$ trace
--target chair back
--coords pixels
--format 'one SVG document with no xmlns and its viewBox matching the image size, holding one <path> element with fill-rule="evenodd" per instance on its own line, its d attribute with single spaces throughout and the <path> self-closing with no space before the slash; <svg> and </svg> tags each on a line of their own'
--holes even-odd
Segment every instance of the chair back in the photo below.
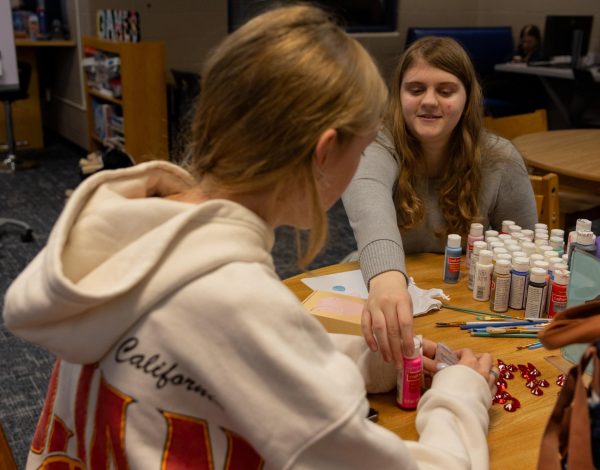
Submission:
<svg viewBox="0 0 600 470">
<path fill-rule="evenodd" d="M 549 230 L 560 227 L 560 213 L 558 184 L 558 175 L 554 173 L 549 173 L 542 176 L 538 175 L 529 175 L 536 201 L 539 222 L 547 224 Z"/>
<path fill-rule="evenodd" d="M 495 118 L 490 116 L 484 117 L 484 126 L 489 130 L 505 138 L 510 140 L 521 135 L 539 132 L 548 131 L 548 126 L 547 113 L 545 109 L 538 109 L 535 112 Z"/>
</svg>

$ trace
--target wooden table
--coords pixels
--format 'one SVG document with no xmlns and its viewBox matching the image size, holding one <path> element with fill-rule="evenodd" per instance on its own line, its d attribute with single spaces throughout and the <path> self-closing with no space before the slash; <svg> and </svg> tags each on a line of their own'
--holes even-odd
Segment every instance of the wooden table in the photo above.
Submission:
<svg viewBox="0 0 600 470">
<path fill-rule="evenodd" d="M 575 129 L 571 130 L 558 130 L 541 132 L 523 135 L 515 138 L 513 142 L 525 159 L 528 165 L 536 169 L 557 173 L 559 177 L 559 183 L 561 187 L 569 187 L 569 189 L 592 193 L 600 195 L 600 129 Z"/>
<path fill-rule="evenodd" d="M 507 363 L 522 364 L 533 363 L 542 373 L 541 377 L 550 382 L 550 387 L 546 388 L 543 396 L 533 396 L 525 386 L 525 381 L 517 374 L 514 379 L 508 381 L 508 391 L 521 401 L 522 408 L 513 413 L 506 412 L 501 405 L 493 405 L 490 411 L 490 430 L 488 440 L 490 451 L 490 469 L 514 469 L 527 470 L 536 468 L 541 437 L 559 390 L 555 382 L 561 371 L 544 359 L 549 356 L 560 356 L 559 351 L 549 351 L 542 348 L 534 350 L 516 350 L 517 346 L 531 343 L 533 339 L 476 338 L 457 328 L 440 328 L 435 326 L 435 322 L 454 321 L 474 321 L 474 316 L 447 309 L 443 309 L 437 312 L 417 317 L 414 322 L 415 332 L 435 341 L 442 341 L 453 348 L 467 347 L 480 352 L 490 352 L 495 359 L 500 358 Z M 436 254 L 420 254 L 407 257 L 408 271 L 419 287 L 426 289 L 437 287 L 442 288 L 451 299 L 448 304 L 490 312 L 489 303 L 472 300 L 472 292 L 467 288 L 463 262 L 463 271 L 459 284 L 443 284 L 442 279 L 444 256 Z M 414 423 L 415 413 L 402 411 L 395 405 L 395 394 L 390 393 L 369 396 L 372 406 L 380 412 L 380 424 L 405 439 L 414 440 L 418 438 Z M 356 263 L 345 263 L 319 269 L 287 279 L 283 282 L 302 300 L 313 291 L 300 281 L 307 275 L 322 275 L 354 269 L 358 267 Z M 509 314 L 517 316 L 523 311 L 509 310 Z"/>
</svg>

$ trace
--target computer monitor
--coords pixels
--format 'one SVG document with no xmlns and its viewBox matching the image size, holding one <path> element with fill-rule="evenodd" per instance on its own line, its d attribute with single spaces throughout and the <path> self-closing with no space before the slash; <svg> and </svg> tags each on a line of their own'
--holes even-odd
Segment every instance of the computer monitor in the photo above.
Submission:
<svg viewBox="0 0 600 470">
<path fill-rule="evenodd" d="M 550 59 L 557 56 L 572 56 L 572 61 L 578 61 L 580 57 L 586 55 L 588 51 L 593 20 L 593 16 L 582 15 L 576 16 L 568 16 L 546 15 L 542 52 L 545 59 Z"/>
</svg>

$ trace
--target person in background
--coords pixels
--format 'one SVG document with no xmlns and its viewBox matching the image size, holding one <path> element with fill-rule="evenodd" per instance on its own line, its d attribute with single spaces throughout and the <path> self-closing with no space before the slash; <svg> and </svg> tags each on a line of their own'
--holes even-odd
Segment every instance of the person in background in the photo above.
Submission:
<svg viewBox="0 0 600 470">
<path fill-rule="evenodd" d="M 369 292 L 362 316 L 362 332 L 372 351 L 381 351 L 385 360 L 399 365 L 403 354 L 409 354 L 413 320 L 411 299 L 407 289 L 408 275 L 405 264 L 405 253 L 427 252 L 444 253 L 447 235 L 451 233 L 461 234 L 464 246 L 471 222 L 480 222 L 486 227 L 500 228 L 503 219 L 514 220 L 524 228 L 532 228 L 537 221 L 536 203 L 523 158 L 509 141 L 485 131 L 482 125 L 482 96 L 472 63 L 464 49 L 452 38 L 426 37 L 414 42 L 401 57 L 391 80 L 389 107 L 384 128 L 363 154 L 358 170 L 342 199 L 357 242 L 360 267 Z"/>
<path fill-rule="evenodd" d="M 425 341 L 424 353 L 435 374 L 431 388 L 421 399 L 417 422 L 422 439 L 410 442 L 367 420 L 367 393 L 393 389 L 397 371 L 368 349 L 361 337 L 329 334 L 276 276 L 271 255 L 275 227 L 285 224 L 313 231 L 300 263 L 305 266 L 323 246 L 326 234 L 326 211 L 340 196 L 356 170 L 361 154 L 379 130 L 388 94 L 370 55 L 317 7 L 297 6 L 267 11 L 229 35 L 210 56 L 202 72 L 202 91 L 194 119 L 185 170 L 169 162 L 155 161 L 91 176 L 75 190 L 52 232 L 47 246 L 7 290 L 4 322 L 11 331 L 52 351 L 59 359 L 51 376 L 47 398 L 32 445 L 27 468 L 39 468 L 60 462 L 78 468 L 418 468 L 488 468 L 487 434 L 494 378 L 491 355 L 459 350 L 459 365 L 432 367 L 436 344 Z"/>
<path fill-rule="evenodd" d="M 521 29 L 519 37 L 519 43 L 516 51 L 512 59 L 513 62 L 522 63 L 526 63 L 542 60 L 542 53 L 541 49 L 542 45 L 542 39 L 540 29 L 535 24 L 527 24 Z"/>
</svg>

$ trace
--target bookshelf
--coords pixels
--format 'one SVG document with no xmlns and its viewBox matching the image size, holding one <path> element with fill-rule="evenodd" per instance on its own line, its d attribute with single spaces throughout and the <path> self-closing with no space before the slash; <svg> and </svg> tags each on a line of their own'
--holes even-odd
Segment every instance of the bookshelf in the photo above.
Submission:
<svg viewBox="0 0 600 470">
<path fill-rule="evenodd" d="M 107 41 L 86 35 L 83 39 L 84 52 L 93 49 L 110 57 L 118 57 L 118 86 L 102 88 L 98 86 L 100 82 L 95 79 L 90 80 L 90 74 L 86 82 L 87 118 L 90 151 L 102 149 L 106 137 L 121 140 L 127 152 L 138 162 L 156 159 L 168 159 L 168 137 L 166 85 L 164 47 L 163 42 L 147 41 L 131 43 Z M 85 70 L 96 70 L 93 67 Z"/>
</svg>

